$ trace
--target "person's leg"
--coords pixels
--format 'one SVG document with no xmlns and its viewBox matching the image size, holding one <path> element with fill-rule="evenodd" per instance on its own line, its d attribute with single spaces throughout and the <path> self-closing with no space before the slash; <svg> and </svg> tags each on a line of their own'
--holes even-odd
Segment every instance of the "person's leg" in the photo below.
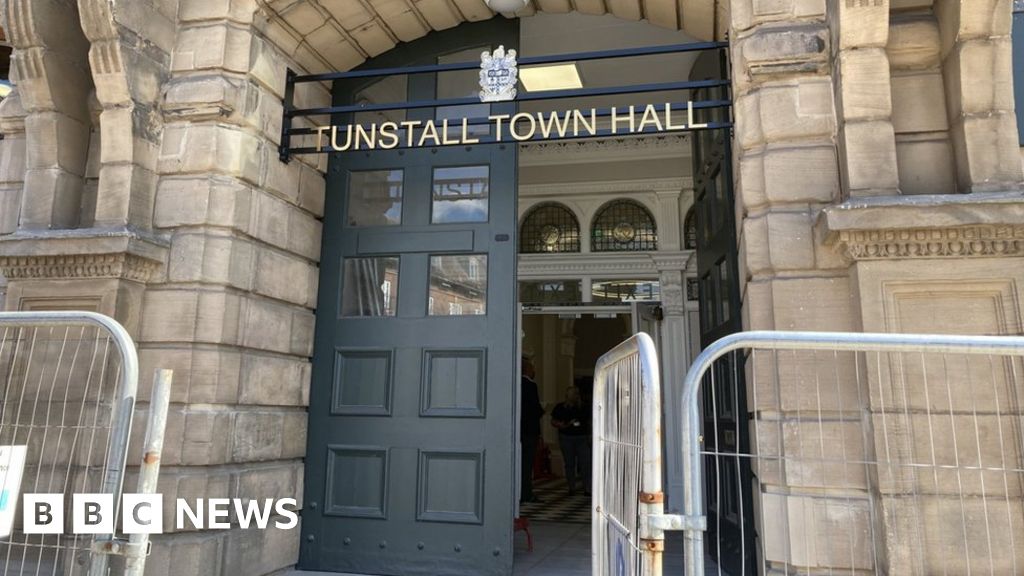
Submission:
<svg viewBox="0 0 1024 576">
<path fill-rule="evenodd" d="M 576 455 L 572 437 L 560 433 L 559 441 L 564 463 L 565 474 L 569 492 L 570 494 L 574 493 L 576 477 Z"/>
<path fill-rule="evenodd" d="M 589 494 L 592 488 L 592 460 L 591 447 L 589 438 L 582 435 L 579 439 L 579 458 L 582 471 L 584 493 Z"/>
<path fill-rule="evenodd" d="M 527 436 L 522 438 L 521 455 L 521 488 L 520 501 L 531 501 L 534 497 L 532 487 L 532 480 L 533 468 L 538 440 L 537 436 Z"/>
</svg>

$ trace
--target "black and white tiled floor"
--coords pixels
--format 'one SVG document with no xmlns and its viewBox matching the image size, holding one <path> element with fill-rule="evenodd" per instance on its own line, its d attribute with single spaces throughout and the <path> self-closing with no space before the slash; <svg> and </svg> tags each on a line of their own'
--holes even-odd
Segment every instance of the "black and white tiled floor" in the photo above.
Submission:
<svg viewBox="0 0 1024 576">
<path fill-rule="evenodd" d="M 569 523 L 574 524 L 591 524 L 591 498 L 578 489 L 571 497 L 568 493 L 567 484 L 564 478 L 535 481 L 533 489 L 536 496 L 540 501 L 535 503 L 521 503 L 520 508 L 520 516 L 532 521 Z"/>
</svg>

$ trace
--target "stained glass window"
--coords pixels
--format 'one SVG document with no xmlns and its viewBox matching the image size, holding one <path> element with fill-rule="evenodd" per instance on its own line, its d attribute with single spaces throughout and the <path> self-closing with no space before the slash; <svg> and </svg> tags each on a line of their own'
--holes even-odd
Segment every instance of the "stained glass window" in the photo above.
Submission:
<svg viewBox="0 0 1024 576">
<path fill-rule="evenodd" d="M 532 208 L 527 214 L 522 223 L 520 234 L 520 253 L 539 253 L 580 252 L 580 241 L 579 224 L 574 214 L 565 206 L 555 203 L 545 203 Z"/>
<path fill-rule="evenodd" d="M 592 226 L 592 252 L 621 251 L 644 251 L 657 249 L 657 233 L 654 219 L 649 211 L 638 202 L 630 200 L 616 200 L 607 204 L 598 211 Z"/>
</svg>

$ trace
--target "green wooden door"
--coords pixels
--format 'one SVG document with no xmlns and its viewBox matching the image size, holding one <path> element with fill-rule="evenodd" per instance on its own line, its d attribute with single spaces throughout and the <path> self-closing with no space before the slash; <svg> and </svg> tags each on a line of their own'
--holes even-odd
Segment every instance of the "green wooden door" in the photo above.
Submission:
<svg viewBox="0 0 1024 576">
<path fill-rule="evenodd" d="M 305 569 L 373 574 L 511 574 L 512 560 L 514 417 L 516 402 L 516 148 L 513 143 L 332 154 L 329 163 L 309 425 L 300 566 Z M 433 35 L 399 47 L 365 65 L 372 68 L 477 60 L 481 51 L 518 43 L 518 21 L 501 18 Z M 477 70 L 338 82 L 334 89 L 336 106 L 358 102 L 417 101 L 468 95 L 475 88 Z M 476 116 L 515 110 L 513 102 L 448 109 L 424 108 L 382 112 L 391 120 Z"/>
</svg>

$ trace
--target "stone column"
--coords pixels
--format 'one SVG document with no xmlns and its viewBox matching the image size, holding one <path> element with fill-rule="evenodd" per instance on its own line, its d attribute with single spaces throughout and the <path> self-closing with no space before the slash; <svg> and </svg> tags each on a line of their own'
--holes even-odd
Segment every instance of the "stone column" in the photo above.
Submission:
<svg viewBox="0 0 1024 576">
<path fill-rule="evenodd" d="M 950 135 L 940 56 L 939 27 L 932 13 L 915 11 L 894 15 L 890 20 L 889 42 L 886 48 L 891 74 L 893 115 L 901 194 L 947 194 L 957 192 L 956 167 Z"/>
<path fill-rule="evenodd" d="M 88 43 L 81 30 L 77 8 L 72 0 L 5 0 L 0 6 L 4 28 L 14 48 L 11 67 L 26 115 L 26 168 L 20 220 L 22 227 L 38 229 L 75 227 L 79 220 L 82 194 L 91 127 L 88 103 L 92 86 L 87 59 Z"/>
<path fill-rule="evenodd" d="M 894 128 L 891 120 L 892 108 L 889 62 L 886 52 L 889 34 L 889 0 L 835 0 L 830 5 L 829 15 L 835 71 L 833 75 L 836 93 L 836 113 L 838 121 L 838 137 L 844 192 L 847 197 L 890 195 L 899 194 L 899 183 Z"/>
<path fill-rule="evenodd" d="M 284 164 L 278 157 L 286 69 L 306 70 L 295 62 L 297 45 L 273 44 L 257 30 L 255 1 L 181 0 L 176 13 L 177 22 L 159 114 L 162 127 L 155 164 L 158 177 L 151 225 L 170 244 L 166 277 L 147 287 L 139 339 L 143 375 L 163 366 L 176 371 L 160 490 L 169 498 L 277 498 L 302 497 L 312 346 L 325 181 L 321 172 L 326 156 L 296 157 Z M 300 530 L 241 530 L 236 526 L 229 530 L 169 532 L 156 541 L 146 574 L 262 575 L 277 572 L 297 562 Z M 134 206 L 146 206 L 145 192 L 136 195 L 135 178 L 145 183 L 150 136 L 143 130 L 130 133 L 131 154 L 108 157 L 110 172 L 131 174 L 133 184 L 110 196 L 105 213 L 113 220 L 134 218 Z M 330 94 L 319 84 L 305 84 L 295 92 L 297 106 L 329 106 Z M 103 110 L 113 118 L 128 119 L 116 107 Z M 130 118 L 146 117 L 136 100 Z M 148 62 L 139 62 L 143 75 L 148 74 Z"/>
<path fill-rule="evenodd" d="M 1010 35 L 1012 18 L 1011 0 L 937 0 L 934 5 L 940 31 L 942 65 L 950 126 L 956 160 L 958 188 L 962 192 L 1004 190 L 1019 186 L 1024 178 L 1021 162 L 1016 122 L 1011 61 L 1012 51 Z"/>
<path fill-rule="evenodd" d="M 0 131 L 5 136 L 0 142 L 0 235 L 14 233 L 18 226 L 20 216 L 25 173 L 26 148 L 25 115 L 18 90 L 14 90 L 0 104 Z"/>
<path fill-rule="evenodd" d="M 683 490 L 681 448 L 682 433 L 678 412 L 681 405 L 682 380 L 688 368 L 688 323 L 686 305 L 684 271 L 694 253 L 688 251 L 663 258 L 654 253 L 653 257 L 659 272 L 662 313 L 659 358 L 662 370 L 662 413 L 667 416 L 661 426 L 666 458 L 663 471 L 668 483 L 663 487 L 667 497 L 668 509 L 681 512 Z"/>
<path fill-rule="evenodd" d="M 162 119 L 156 106 L 161 98 L 161 89 L 166 78 L 175 34 L 175 5 L 160 1 L 140 0 L 129 5 L 112 3 L 107 0 L 78 0 L 83 29 L 90 41 L 89 60 L 96 90 L 95 95 L 102 109 L 99 119 L 100 131 L 99 180 L 94 213 L 89 215 L 96 227 L 126 226 L 130 224 L 140 228 L 151 228 L 156 182 L 156 164 L 162 127 Z M 146 38 L 146 48 L 138 46 L 138 38 Z"/>
<path fill-rule="evenodd" d="M 836 144 L 840 136 L 833 104 L 843 87 L 832 57 L 836 35 L 829 27 L 825 0 L 786 0 L 779 2 L 733 0 L 731 33 L 736 130 L 734 157 L 744 329 L 853 331 L 857 328 L 845 264 L 826 247 L 812 226 L 822 209 L 842 198 Z M 871 549 L 847 535 L 866 532 L 872 519 L 866 485 L 839 475 L 787 469 L 767 461 L 758 464 L 754 514 L 761 546 L 758 559 L 775 572 L 871 570 Z M 843 438 L 860 439 L 863 428 L 858 406 L 845 394 L 824 398 L 821 408 L 834 415 L 834 422 L 821 428 L 804 419 L 815 391 L 806 384 L 815 382 L 812 366 L 781 357 L 775 366 L 763 355 L 747 362 L 747 407 L 751 414 L 751 451 L 763 457 L 803 457 L 800 440 L 816 446 Z M 887 69 L 885 81 L 868 76 L 868 95 L 861 94 L 862 86 L 847 85 L 849 105 L 865 123 L 886 122 L 888 104 L 880 110 L 854 109 L 854 103 L 871 109 L 865 98 L 879 91 L 879 82 L 888 90 Z M 857 189 L 895 190 L 895 177 L 889 177 L 883 186 L 858 179 Z M 772 374 L 786 374 L 788 385 L 778 394 Z M 870 72 L 869 64 L 852 59 L 853 74 Z M 894 159 L 892 128 L 888 128 L 888 150 Z M 841 522 L 831 511 L 844 510 Z M 880 49 L 867 58 L 878 62 Z"/>
</svg>

